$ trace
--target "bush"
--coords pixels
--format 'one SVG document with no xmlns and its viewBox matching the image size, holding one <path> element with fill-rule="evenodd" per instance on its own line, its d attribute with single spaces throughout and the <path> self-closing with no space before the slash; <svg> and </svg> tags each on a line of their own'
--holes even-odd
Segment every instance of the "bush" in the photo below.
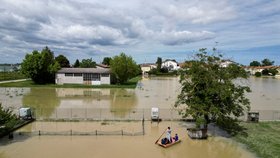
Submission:
<svg viewBox="0 0 280 158">
<path fill-rule="evenodd" d="M 260 72 L 256 72 L 255 75 L 257 77 L 261 77 L 262 75 L 262 73 Z"/>
</svg>

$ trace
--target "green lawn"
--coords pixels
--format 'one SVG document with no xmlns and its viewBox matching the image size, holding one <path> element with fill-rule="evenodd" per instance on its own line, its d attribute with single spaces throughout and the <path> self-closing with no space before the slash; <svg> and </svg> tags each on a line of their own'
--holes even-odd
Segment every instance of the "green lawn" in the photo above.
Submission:
<svg viewBox="0 0 280 158">
<path fill-rule="evenodd" d="M 25 79 L 26 77 L 22 74 L 19 72 L 0 72 L 0 81 L 13 80 L 21 79 Z"/>
<path fill-rule="evenodd" d="M 141 81 L 141 76 L 140 76 L 133 78 L 128 81 L 128 82 L 121 85 L 102 85 L 94 86 L 90 85 L 72 84 L 57 85 L 55 84 L 36 84 L 32 81 L 31 80 L 19 82 L 3 83 L 0 84 L 0 87 L 46 87 L 63 88 L 135 88 L 137 85 L 137 83 L 140 79 Z"/>
<path fill-rule="evenodd" d="M 262 122 L 258 123 L 242 123 L 242 125 L 247 129 L 248 137 L 240 135 L 235 136 L 234 139 L 241 143 L 245 144 L 248 148 L 248 149 L 257 154 L 258 157 L 265 158 L 280 158 L 280 122 Z"/>
</svg>

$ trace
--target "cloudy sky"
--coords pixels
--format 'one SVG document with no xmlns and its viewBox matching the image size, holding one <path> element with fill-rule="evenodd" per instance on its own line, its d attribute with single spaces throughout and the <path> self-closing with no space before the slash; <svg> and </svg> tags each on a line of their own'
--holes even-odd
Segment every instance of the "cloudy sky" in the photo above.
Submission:
<svg viewBox="0 0 280 158">
<path fill-rule="evenodd" d="M 253 60 L 260 60 L 267 58 L 275 61 L 275 64 L 280 65 L 280 0 L 252 0 L 248 1 L 240 0 L 193 0 L 191 1 L 181 0 L 105 0 L 101 1 L 95 0 L 0 0 L 0 63 L 14 63 L 21 62 L 25 55 L 33 50 L 40 50 L 47 45 L 56 55 L 63 54 L 73 63 L 77 59 L 92 58 L 99 63 L 105 56 L 113 56 L 123 52 L 133 57 L 137 63 L 150 62 L 155 62 L 158 56 L 164 59 L 175 59 L 180 62 L 190 58 L 199 48 L 212 48 L 216 46 L 226 57 L 243 64 L 248 64 Z"/>
</svg>

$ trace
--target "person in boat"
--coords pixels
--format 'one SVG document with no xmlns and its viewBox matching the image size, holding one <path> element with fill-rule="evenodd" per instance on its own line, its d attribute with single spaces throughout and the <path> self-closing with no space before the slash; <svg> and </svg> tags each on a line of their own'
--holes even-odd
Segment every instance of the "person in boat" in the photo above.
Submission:
<svg viewBox="0 0 280 158">
<path fill-rule="evenodd" d="M 161 140 L 161 144 L 165 145 L 168 144 L 168 139 L 166 138 L 164 138 Z"/>
<path fill-rule="evenodd" d="M 179 140 L 178 134 L 176 133 L 174 138 L 175 142 Z"/>
<path fill-rule="evenodd" d="M 168 141 L 168 143 L 172 143 L 171 130 L 171 128 L 169 127 L 167 128 L 166 137 Z"/>
</svg>

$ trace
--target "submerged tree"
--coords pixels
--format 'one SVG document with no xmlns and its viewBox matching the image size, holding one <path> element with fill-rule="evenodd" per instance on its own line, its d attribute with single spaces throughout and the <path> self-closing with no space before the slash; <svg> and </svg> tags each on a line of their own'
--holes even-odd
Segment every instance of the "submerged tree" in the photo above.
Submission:
<svg viewBox="0 0 280 158">
<path fill-rule="evenodd" d="M 245 96 L 245 92 L 250 92 L 250 88 L 241 84 L 240 80 L 248 77 L 244 69 L 235 63 L 230 64 L 226 67 L 222 67 L 221 64 L 223 60 L 221 55 L 216 56 L 208 54 L 206 49 L 200 49 L 198 54 L 196 54 L 196 58 L 186 65 L 181 72 L 180 81 L 182 89 L 175 104 L 175 107 L 185 106 L 184 110 L 180 110 L 180 114 L 184 117 L 192 116 L 196 121 L 197 125 L 201 125 L 203 124 L 206 129 L 208 123 L 212 122 L 216 123 L 233 134 L 235 132 L 234 128 L 238 127 L 238 117 L 244 115 L 244 110 L 249 110 L 249 100 Z M 216 49 L 213 49 L 215 54 Z"/>
<path fill-rule="evenodd" d="M 1 125 L 0 131 L 0 135 L 3 134 L 3 133 L 8 131 L 14 127 L 18 122 L 16 115 L 11 112 L 13 111 L 9 109 L 5 109 L 3 108 L 1 102 L 0 105 L 0 127 Z"/>
</svg>

